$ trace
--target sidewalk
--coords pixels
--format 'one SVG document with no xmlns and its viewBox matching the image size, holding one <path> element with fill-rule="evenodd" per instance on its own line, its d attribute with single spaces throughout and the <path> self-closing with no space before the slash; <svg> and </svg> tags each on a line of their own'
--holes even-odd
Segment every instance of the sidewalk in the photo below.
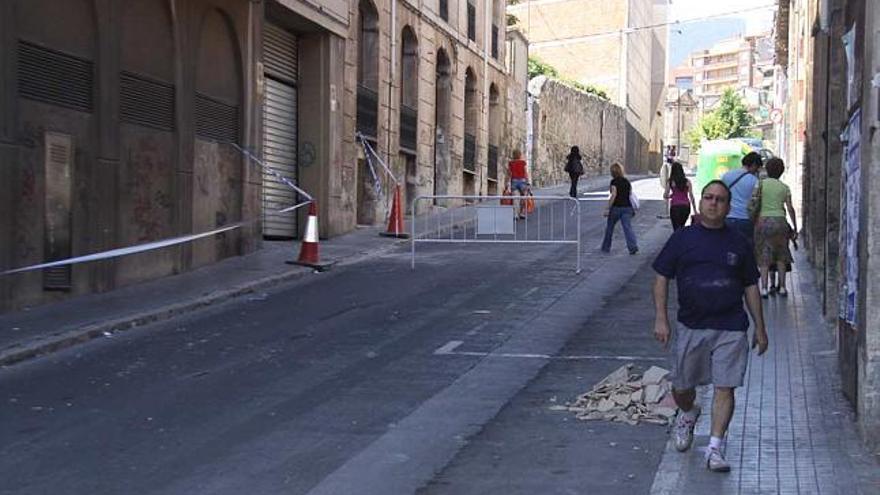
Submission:
<svg viewBox="0 0 880 495">
<path fill-rule="evenodd" d="M 125 287 L 105 293 L 84 295 L 20 311 L 0 314 L 0 367 L 49 353 L 97 338 L 110 337 L 113 333 L 174 317 L 238 297 L 261 297 L 258 292 L 312 273 L 310 268 L 284 263 L 297 258 L 299 251 L 299 242 L 264 241 L 262 250 L 247 255 L 230 258 L 196 270 Z M 350 233 L 320 242 L 321 260 L 335 262 L 338 267 L 382 254 L 408 242 L 379 236 L 385 226 L 383 222 L 375 226 L 360 227 Z M 603 190 L 609 179 L 605 175 L 581 180 L 579 191 Z M 568 195 L 568 184 L 534 190 L 536 194 Z M 419 226 L 429 225 L 423 219 L 431 214 L 419 217 Z M 406 228 L 410 229 L 412 219 L 408 217 Z"/>
<path fill-rule="evenodd" d="M 694 448 L 682 455 L 668 443 L 651 491 L 654 495 L 687 493 L 720 495 L 733 494 L 880 494 L 880 452 L 873 456 L 863 447 L 856 433 L 852 408 L 841 393 L 834 339 L 820 313 L 815 282 L 804 255 L 797 253 L 795 267 L 789 283 L 790 293 L 787 298 L 773 297 L 763 301 L 770 342 L 769 351 L 761 358 L 751 356 L 745 384 L 736 394 L 736 410 L 729 429 L 726 456 L 733 468 L 730 474 L 711 473 L 706 470 L 703 459 L 703 448 L 708 444 L 711 406 L 711 389 L 700 388 L 698 402 L 702 404 L 703 412 L 696 426 Z"/>
</svg>

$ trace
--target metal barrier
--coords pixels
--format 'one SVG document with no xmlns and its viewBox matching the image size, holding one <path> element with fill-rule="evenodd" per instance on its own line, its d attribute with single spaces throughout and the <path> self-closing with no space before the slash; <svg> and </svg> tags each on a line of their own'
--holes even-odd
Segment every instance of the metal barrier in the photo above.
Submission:
<svg viewBox="0 0 880 495">
<path fill-rule="evenodd" d="M 412 221 L 411 268 L 415 268 L 416 243 L 532 244 L 567 244 L 575 246 L 576 258 L 576 273 L 581 273 L 581 205 L 577 199 L 566 196 L 528 196 L 534 203 L 534 210 L 521 218 L 519 214 L 523 211 L 526 197 L 514 196 L 423 195 L 416 198 L 411 205 Z M 430 211 L 420 217 L 415 212 L 424 210 Z M 448 206 L 438 208 L 444 201 Z M 419 208 L 421 203 L 427 203 L 426 207 Z M 503 204 L 505 199 L 511 204 Z"/>
</svg>

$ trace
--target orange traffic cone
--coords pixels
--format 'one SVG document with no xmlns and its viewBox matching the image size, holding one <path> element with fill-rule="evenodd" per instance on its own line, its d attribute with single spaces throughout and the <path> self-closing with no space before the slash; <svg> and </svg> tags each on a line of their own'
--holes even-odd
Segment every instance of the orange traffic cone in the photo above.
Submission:
<svg viewBox="0 0 880 495">
<path fill-rule="evenodd" d="M 410 238 L 409 234 L 405 232 L 404 222 L 401 205 L 401 197 L 400 186 L 398 183 L 395 187 L 391 210 L 389 216 L 387 230 L 386 232 L 381 232 L 380 235 L 388 237 L 403 238 Z"/>
<path fill-rule="evenodd" d="M 316 202 L 312 201 L 309 206 L 308 218 L 304 234 L 299 257 L 296 261 L 289 261 L 286 263 L 305 266 L 313 268 L 318 271 L 324 271 L 328 269 L 332 266 L 333 262 L 321 262 L 319 258 L 319 245 L 318 222 Z"/>
</svg>

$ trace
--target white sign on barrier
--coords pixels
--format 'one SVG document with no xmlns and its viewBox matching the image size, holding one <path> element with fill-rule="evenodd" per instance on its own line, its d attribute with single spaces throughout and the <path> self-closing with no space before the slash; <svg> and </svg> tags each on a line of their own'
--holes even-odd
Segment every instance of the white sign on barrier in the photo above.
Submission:
<svg viewBox="0 0 880 495">
<path fill-rule="evenodd" d="M 515 235 L 514 224 L 514 206 L 510 205 L 488 205 L 476 207 L 477 215 L 477 235 Z"/>
</svg>

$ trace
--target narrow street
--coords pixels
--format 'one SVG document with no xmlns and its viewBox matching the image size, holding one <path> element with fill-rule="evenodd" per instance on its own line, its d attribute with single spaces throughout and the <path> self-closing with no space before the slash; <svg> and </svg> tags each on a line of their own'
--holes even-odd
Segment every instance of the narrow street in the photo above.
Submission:
<svg viewBox="0 0 880 495">
<path fill-rule="evenodd" d="M 808 321 L 814 309 L 812 282 L 796 280 L 790 300 L 766 302 L 772 340 L 769 356 L 754 360 L 731 431 L 732 476 L 707 473 L 701 461 L 708 428 L 704 417 L 697 428 L 697 446 L 685 455 L 671 451 L 665 426 L 579 421 L 571 412 L 557 410 L 625 363 L 642 370 L 654 365 L 667 366 L 664 351 L 652 339 L 651 261 L 671 231 L 657 196 L 655 178 L 635 183 L 644 205 L 635 220 L 641 253 L 628 256 L 619 229 L 610 256 L 597 251 L 605 222 L 594 194 L 583 194 L 583 273 L 575 275 L 571 246 L 512 245 L 420 246 L 415 270 L 410 270 L 407 244 L 324 273 L 314 273 L 269 290 L 0 369 L 1 494 L 94 493 L 199 494 L 463 494 L 606 493 L 610 494 L 735 493 L 870 493 L 880 480 L 875 461 L 858 445 L 847 404 L 822 396 L 840 397 L 825 335 Z"/>
<path fill-rule="evenodd" d="M 611 256 L 596 253 L 604 224 L 599 201 L 584 201 L 584 273 L 575 276 L 571 247 L 499 246 L 421 247 L 416 271 L 409 268 L 408 250 L 403 249 L 335 271 L 314 275 L 268 293 L 80 346 L 1 371 L 0 396 L 7 398 L 0 412 L 0 436 L 7 439 L 0 452 L 3 493 L 242 493 L 343 493 L 332 487 L 363 475 L 357 459 L 371 472 L 385 453 L 376 443 L 395 433 L 405 446 L 406 479 L 374 479 L 362 493 L 406 493 L 429 483 L 470 436 L 491 424 L 496 415 L 547 363 L 548 359 L 490 359 L 481 353 L 502 352 L 554 355 L 600 311 L 637 272 L 642 273 L 669 230 L 656 219 L 662 205 L 648 201 L 636 221 L 644 254 L 628 257 L 619 231 Z M 600 355 L 659 355 L 643 328 L 631 328 L 626 319 L 617 321 L 622 335 L 588 342 L 579 352 Z M 584 389 L 621 362 L 590 358 L 581 383 Z M 645 449 L 654 454 L 640 459 L 642 471 L 654 465 L 665 438 L 663 428 L 653 426 Z M 448 354 L 434 352 L 453 341 L 462 343 Z M 572 422 L 572 433 L 589 426 Z M 377 459 L 361 458 L 376 450 Z"/>
</svg>

